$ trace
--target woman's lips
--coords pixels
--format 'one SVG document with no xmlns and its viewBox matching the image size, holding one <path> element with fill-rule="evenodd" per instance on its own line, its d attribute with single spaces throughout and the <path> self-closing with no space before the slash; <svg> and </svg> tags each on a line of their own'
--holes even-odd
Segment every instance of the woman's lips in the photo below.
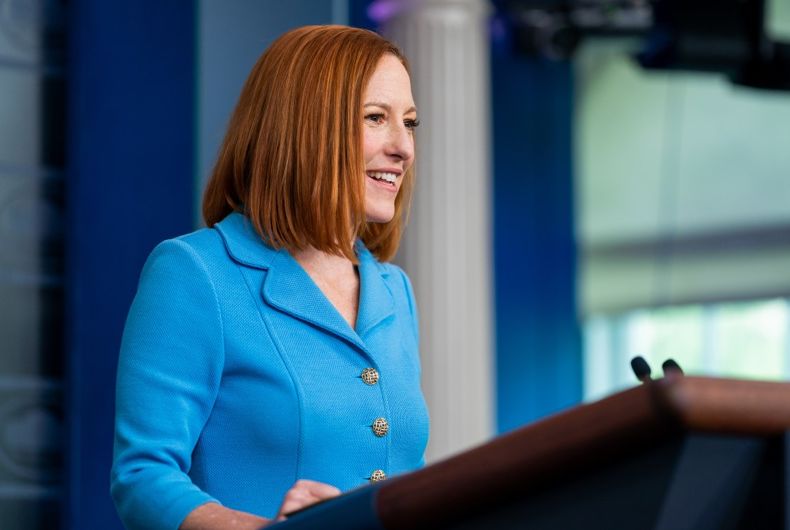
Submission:
<svg viewBox="0 0 790 530">
<path fill-rule="evenodd" d="M 375 178 L 367 174 L 367 178 L 377 187 L 384 190 L 392 192 L 397 192 L 397 187 L 395 183 L 393 183 Z"/>
</svg>

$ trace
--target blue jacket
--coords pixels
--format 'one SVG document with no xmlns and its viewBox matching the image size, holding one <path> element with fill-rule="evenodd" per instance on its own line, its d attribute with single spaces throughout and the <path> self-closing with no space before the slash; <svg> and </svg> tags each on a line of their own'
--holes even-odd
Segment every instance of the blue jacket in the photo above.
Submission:
<svg viewBox="0 0 790 530">
<path fill-rule="evenodd" d="M 401 268 L 378 262 L 360 242 L 357 246 L 361 287 L 356 330 L 352 329 L 288 252 L 266 247 L 244 215 L 232 214 L 215 226 L 159 244 L 146 262 L 123 336 L 118 373 L 114 457 L 111 491 L 121 518 L 129 530 L 175 530 L 190 511 L 208 501 L 267 517 L 274 516 L 285 492 L 299 477 L 325 482 L 345 490 L 367 484 L 375 469 L 393 475 L 421 467 L 428 434 L 427 410 L 420 390 L 417 318 L 411 286 Z M 378 417 L 387 420 L 388 432 L 375 434 L 371 427 Z M 374 368 L 380 376 L 377 382 L 360 377 L 365 368 Z"/>
</svg>

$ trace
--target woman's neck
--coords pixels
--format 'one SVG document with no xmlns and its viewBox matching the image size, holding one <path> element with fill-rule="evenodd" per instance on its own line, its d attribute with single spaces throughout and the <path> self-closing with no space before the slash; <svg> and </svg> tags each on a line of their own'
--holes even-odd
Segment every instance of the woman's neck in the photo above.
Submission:
<svg viewBox="0 0 790 530">
<path fill-rule="evenodd" d="M 335 278 L 339 279 L 349 277 L 349 275 L 356 275 L 354 264 L 346 257 L 327 253 L 316 249 L 312 247 L 307 248 L 296 252 L 293 257 L 308 273 L 315 272 L 319 273 L 322 277 L 328 280 Z"/>
<path fill-rule="evenodd" d="M 359 303 L 359 292 L 360 282 L 357 269 L 347 257 L 328 254 L 313 248 L 309 248 L 295 253 L 294 257 L 322 292 L 346 321 L 352 329 L 355 329 Z"/>
</svg>

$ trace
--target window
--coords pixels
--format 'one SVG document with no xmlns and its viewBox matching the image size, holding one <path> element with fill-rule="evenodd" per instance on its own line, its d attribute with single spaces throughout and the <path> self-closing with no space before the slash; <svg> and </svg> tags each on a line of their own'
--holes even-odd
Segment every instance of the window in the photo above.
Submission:
<svg viewBox="0 0 790 530">
<path fill-rule="evenodd" d="M 584 400 L 593 400 L 637 383 L 630 367 L 630 358 L 641 354 L 651 365 L 654 376 L 661 376 L 661 362 L 672 357 L 690 374 L 761 379 L 790 379 L 790 149 L 790 92 L 771 92 L 737 87 L 722 76 L 698 72 L 643 71 L 630 57 L 642 46 L 632 41 L 595 40 L 585 43 L 575 58 L 576 85 L 575 138 L 579 308 L 584 328 Z M 773 32 L 780 34 L 790 28 L 790 9 L 773 2 Z"/>
<path fill-rule="evenodd" d="M 651 366 L 654 378 L 661 376 L 661 365 L 668 357 L 676 360 L 688 375 L 696 375 L 781 380 L 790 378 L 790 298 L 759 301 L 677 306 L 645 310 L 633 310 L 619 314 L 590 317 L 584 325 L 585 359 L 585 400 L 594 400 L 637 383 L 630 367 L 630 359 L 637 355 L 643 356 Z"/>
</svg>

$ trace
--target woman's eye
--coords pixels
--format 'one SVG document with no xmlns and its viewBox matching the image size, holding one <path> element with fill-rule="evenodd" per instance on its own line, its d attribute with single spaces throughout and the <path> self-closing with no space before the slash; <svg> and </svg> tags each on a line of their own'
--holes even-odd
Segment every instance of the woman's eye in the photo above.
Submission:
<svg viewBox="0 0 790 530">
<path fill-rule="evenodd" d="M 365 120 L 370 121 L 376 124 L 382 123 L 384 120 L 384 115 L 380 113 L 375 113 L 373 114 L 369 114 L 365 116 Z"/>
<path fill-rule="evenodd" d="M 406 128 L 412 130 L 416 128 L 420 125 L 420 121 L 417 119 L 408 119 L 404 121 L 404 126 L 405 124 Z"/>
</svg>

